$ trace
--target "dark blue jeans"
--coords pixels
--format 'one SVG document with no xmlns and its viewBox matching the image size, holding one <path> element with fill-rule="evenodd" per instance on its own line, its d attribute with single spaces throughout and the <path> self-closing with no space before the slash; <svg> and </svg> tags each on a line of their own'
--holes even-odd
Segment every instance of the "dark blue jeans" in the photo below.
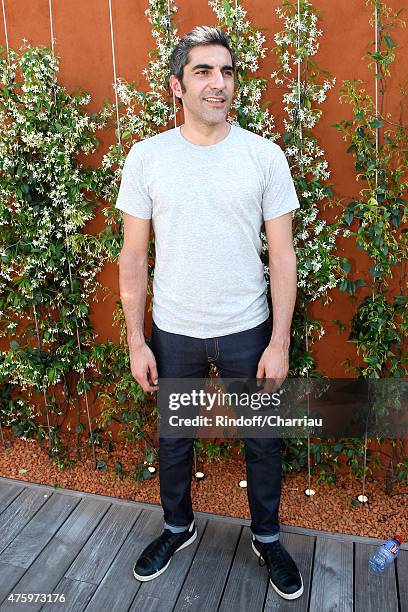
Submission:
<svg viewBox="0 0 408 612">
<path fill-rule="evenodd" d="M 251 329 L 215 338 L 201 339 L 163 331 L 153 322 L 150 346 L 156 358 L 160 387 L 160 378 L 204 378 L 208 376 L 210 363 L 214 362 L 221 378 L 255 378 L 260 357 L 269 343 L 272 330 L 271 316 L 266 321 Z M 279 522 L 278 517 L 281 489 L 281 438 L 242 438 L 245 448 L 248 499 L 251 516 L 251 531 L 265 541 L 272 541 L 279 538 Z M 159 438 L 159 469 L 161 502 L 166 526 L 183 527 L 189 526 L 194 518 L 191 497 L 191 484 L 193 457 L 193 438 Z"/>
</svg>

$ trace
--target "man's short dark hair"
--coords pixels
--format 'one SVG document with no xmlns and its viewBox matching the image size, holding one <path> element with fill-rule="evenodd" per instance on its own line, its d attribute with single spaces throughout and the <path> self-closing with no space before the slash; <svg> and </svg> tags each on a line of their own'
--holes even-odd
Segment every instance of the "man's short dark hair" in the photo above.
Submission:
<svg viewBox="0 0 408 612">
<path fill-rule="evenodd" d="M 230 40 L 227 34 L 221 28 L 206 26 L 197 26 L 181 38 L 173 50 L 170 59 L 170 74 L 173 74 L 180 82 L 183 91 L 184 91 L 183 78 L 184 67 L 189 61 L 189 51 L 193 48 L 197 46 L 220 45 L 225 47 L 230 52 L 233 69 L 235 70 L 235 56 L 230 45 Z"/>
</svg>

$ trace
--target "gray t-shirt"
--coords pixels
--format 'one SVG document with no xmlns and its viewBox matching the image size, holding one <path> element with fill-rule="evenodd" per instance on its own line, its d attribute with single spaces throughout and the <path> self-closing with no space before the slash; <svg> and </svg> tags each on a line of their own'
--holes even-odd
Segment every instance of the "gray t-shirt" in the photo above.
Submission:
<svg viewBox="0 0 408 612">
<path fill-rule="evenodd" d="M 247 330 L 265 321 L 269 315 L 263 264 L 260 258 L 262 217 L 267 221 L 300 207 L 286 157 L 279 145 L 233 124 L 228 134 L 221 142 L 206 146 L 192 144 L 183 137 L 178 127 L 133 144 L 125 161 L 116 208 L 140 218 L 151 219 L 154 231 L 156 256 L 153 284 L 153 321 L 164 331 L 200 338 L 211 338 Z"/>
</svg>

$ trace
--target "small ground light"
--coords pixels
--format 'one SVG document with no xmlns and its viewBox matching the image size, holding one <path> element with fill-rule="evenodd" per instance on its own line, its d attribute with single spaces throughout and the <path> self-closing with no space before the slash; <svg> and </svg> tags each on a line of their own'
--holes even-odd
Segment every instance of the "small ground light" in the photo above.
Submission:
<svg viewBox="0 0 408 612">
<path fill-rule="evenodd" d="M 247 482 L 246 480 L 242 480 L 239 482 L 239 486 L 242 488 L 246 488 L 247 486 Z"/>
<path fill-rule="evenodd" d="M 203 472 L 199 471 L 198 471 L 196 472 L 195 473 L 195 478 L 198 480 L 202 480 L 204 477 L 205 476 Z"/>
<path fill-rule="evenodd" d="M 305 491 L 304 491 L 306 495 L 310 497 L 311 496 L 315 495 L 315 490 L 307 488 Z"/>
<path fill-rule="evenodd" d="M 360 494 L 357 498 L 359 502 L 363 503 L 367 503 L 368 501 L 368 497 L 366 495 Z"/>
<path fill-rule="evenodd" d="M 148 466 L 148 468 L 146 469 L 148 469 L 150 473 L 154 473 L 156 470 L 157 469 L 153 466 Z"/>
</svg>

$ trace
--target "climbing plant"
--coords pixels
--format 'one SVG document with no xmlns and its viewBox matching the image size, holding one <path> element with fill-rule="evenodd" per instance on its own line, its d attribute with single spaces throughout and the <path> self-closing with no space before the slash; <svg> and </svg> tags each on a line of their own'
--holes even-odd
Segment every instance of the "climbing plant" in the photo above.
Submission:
<svg viewBox="0 0 408 612">
<path fill-rule="evenodd" d="M 48 436 L 50 452 L 53 456 L 61 451 L 58 434 L 63 420 L 72 408 L 77 412 L 77 433 L 91 424 L 85 409 L 87 391 L 91 389 L 90 355 L 95 336 L 89 318 L 89 307 L 98 286 L 97 275 L 102 268 L 106 257 L 98 235 L 87 233 L 84 228 L 99 204 L 93 195 L 98 183 L 98 173 L 82 164 L 77 155 L 90 155 L 98 145 L 95 133 L 105 127 L 107 117 L 106 110 L 90 114 L 85 111 L 91 99 L 87 92 L 68 93 L 57 81 L 58 61 L 46 47 L 34 47 L 23 44 L 19 51 L 0 49 L 0 246 L 1 255 L 0 276 L 0 336 L 10 340 L 8 349 L 0 351 L 0 378 L 2 382 L 1 415 L 3 423 L 11 426 L 15 434 L 25 437 L 37 436 L 39 441 Z M 46 424 L 39 417 L 42 412 L 46 417 Z"/>
<path fill-rule="evenodd" d="M 398 46 L 392 33 L 399 26 L 406 27 L 400 16 L 404 9 L 396 10 L 377 0 L 366 0 L 372 12 L 370 23 L 374 30 L 373 47 L 366 53 L 379 93 L 377 102 L 362 80 L 344 80 L 339 102 L 351 106 L 352 119 L 344 119 L 334 125 L 349 144 L 347 151 L 353 155 L 356 178 L 361 187 L 357 196 L 352 197 L 345 207 L 342 220 L 345 236 L 354 240 L 357 248 L 363 251 L 369 262 L 368 281 L 357 277 L 349 264 L 339 289 L 344 291 L 351 285 L 358 301 L 350 326 L 349 341 L 357 347 L 357 360 L 347 359 L 344 366 L 359 376 L 371 379 L 405 377 L 408 371 L 408 353 L 406 343 L 408 328 L 408 305 L 406 264 L 408 253 L 407 155 L 408 138 L 404 116 L 406 109 L 406 82 L 400 86 L 400 115 L 395 117 L 385 109 L 385 94 L 390 89 L 391 67 L 395 59 Z M 385 453 L 387 462 L 386 489 L 389 494 L 392 490 L 393 481 L 408 480 L 408 462 L 404 448 L 405 433 L 402 428 L 400 437 L 391 440 L 391 452 Z M 394 407 L 401 387 L 394 386 L 387 403 Z"/>
<path fill-rule="evenodd" d="M 173 120 L 175 109 L 168 88 L 168 63 L 171 51 L 177 41 L 177 30 L 173 27 L 172 18 L 177 9 L 173 0 L 150 0 L 146 13 L 156 45 L 151 51 L 147 68 L 143 71 L 146 81 L 146 87 L 143 91 L 133 83 L 119 77 L 114 87 L 118 96 L 118 122 L 114 124 L 117 140 L 103 157 L 100 175 L 100 193 L 110 204 L 102 210 L 107 221 L 103 239 L 110 261 L 116 261 L 122 246 L 123 234 L 122 214 L 115 206 L 124 162 L 132 145 L 136 142 L 157 134 Z M 140 479 L 150 478 L 151 474 L 146 466 L 156 458 L 157 450 L 154 437 L 156 426 L 156 409 L 152 399 L 146 395 L 131 374 L 126 325 L 122 307 L 119 300 L 114 313 L 114 320 L 119 329 L 120 343 L 106 342 L 94 346 L 91 360 L 97 373 L 98 399 L 103 406 L 99 420 L 101 426 L 108 427 L 113 420 L 119 423 L 124 436 L 142 445 L 143 457 L 136 469 L 136 477 Z M 154 270 L 154 238 L 149 241 L 148 298 L 152 296 L 152 281 Z M 112 117 L 116 117 L 116 110 L 113 105 L 108 105 Z M 151 302 L 149 298 L 147 307 L 151 308 Z"/>
<path fill-rule="evenodd" d="M 271 75 L 278 91 L 282 91 L 283 108 L 287 116 L 283 120 L 282 145 L 286 153 L 298 194 L 300 206 L 294 217 L 294 240 L 298 265 L 298 287 L 297 300 L 292 327 L 292 341 L 291 372 L 295 375 L 317 375 L 312 350 L 313 344 L 325 334 L 324 324 L 316 319 L 311 319 L 308 310 L 310 305 L 318 299 L 325 305 L 332 300 L 332 292 L 343 276 L 341 261 L 336 252 L 336 239 L 339 232 L 338 222 L 328 222 L 322 213 L 333 203 L 333 191 L 328 181 L 330 173 L 325 155 L 314 132 L 323 112 L 321 106 L 326 99 L 328 91 L 335 85 L 336 79 L 317 65 L 313 57 L 320 48 L 318 38 L 322 36 L 322 30 L 318 29 L 319 17 L 317 9 L 307 0 L 296 2 L 286 0 L 275 11 L 285 26 L 274 35 L 275 46 L 273 50 L 277 57 L 277 66 Z"/>
<path fill-rule="evenodd" d="M 374 78 L 379 83 L 380 101 L 378 108 L 361 80 L 345 80 L 341 91 L 340 102 L 349 104 L 353 115 L 351 119 L 343 119 L 335 126 L 350 144 L 347 151 L 353 155 L 357 181 L 362 185 L 357 197 L 346 205 L 343 216 L 344 235 L 354 239 L 356 246 L 366 254 L 370 261 L 368 286 L 363 279 L 355 280 L 358 296 L 363 294 L 351 323 L 350 341 L 354 343 L 363 360 L 363 365 L 346 364 L 358 374 L 366 377 L 403 376 L 407 371 L 407 352 L 404 342 L 408 329 L 408 313 L 406 263 L 408 252 L 407 226 L 408 206 L 406 198 L 408 185 L 406 175 L 408 164 L 405 152 L 408 138 L 402 116 L 394 117 L 384 109 L 384 99 L 391 75 L 390 68 L 395 58 L 397 45 L 391 35 L 397 23 L 404 23 L 399 16 L 401 12 L 389 8 L 384 4 L 378 1 L 378 49 L 368 52 L 369 64 L 374 70 Z M 353 273 L 349 267 L 339 289 L 344 290 Z M 405 111 L 406 89 L 402 87 L 401 109 Z M 367 3 L 374 7 L 374 0 Z"/>
</svg>

